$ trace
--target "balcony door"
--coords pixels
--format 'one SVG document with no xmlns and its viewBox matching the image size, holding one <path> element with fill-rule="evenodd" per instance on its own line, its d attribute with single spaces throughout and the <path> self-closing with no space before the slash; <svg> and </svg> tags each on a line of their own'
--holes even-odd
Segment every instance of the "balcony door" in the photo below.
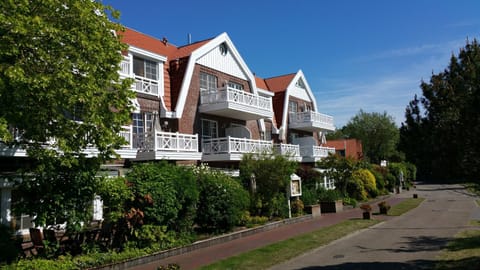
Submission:
<svg viewBox="0 0 480 270">
<path fill-rule="evenodd" d="M 203 140 L 207 139 L 211 139 L 219 137 L 218 136 L 218 122 L 216 121 L 206 119 L 202 119 L 201 121 L 202 125 L 202 138 Z"/>
<path fill-rule="evenodd" d="M 151 112 L 143 112 L 141 113 L 133 113 L 132 116 L 133 124 L 132 122 L 132 127 L 134 142 L 134 147 L 144 149 L 142 148 L 147 148 L 148 144 L 148 137 L 154 137 L 153 130 L 154 132 L 154 114 Z"/>
</svg>

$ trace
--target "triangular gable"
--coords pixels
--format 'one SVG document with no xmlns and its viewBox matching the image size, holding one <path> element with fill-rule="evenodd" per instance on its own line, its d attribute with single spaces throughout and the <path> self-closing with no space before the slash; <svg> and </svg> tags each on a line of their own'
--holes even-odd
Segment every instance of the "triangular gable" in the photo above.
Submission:
<svg viewBox="0 0 480 270">
<path fill-rule="evenodd" d="M 288 115 L 288 107 L 289 97 L 291 96 L 306 100 L 310 100 L 312 102 L 314 111 L 318 112 L 316 101 L 315 97 L 301 69 L 296 74 L 292 79 L 287 87 L 284 100 L 284 104 L 281 128 L 285 128 Z"/>
<path fill-rule="evenodd" d="M 183 113 L 186 100 L 190 86 L 195 65 L 200 61 L 206 62 L 210 59 L 216 57 L 214 50 L 218 51 L 219 45 L 224 44 L 227 46 L 228 52 L 231 56 L 230 62 L 233 66 L 235 60 L 237 67 L 231 67 L 231 72 L 240 72 L 244 74 L 246 80 L 250 82 L 253 94 L 257 94 L 256 82 L 252 72 L 251 72 L 236 48 L 226 33 L 223 33 L 207 42 L 192 52 L 190 56 L 183 80 L 175 110 L 174 118 L 181 118 Z M 216 69 L 223 71 L 226 69 L 223 67 Z"/>
<path fill-rule="evenodd" d="M 237 60 L 231 52 L 230 54 L 230 49 L 226 43 L 222 43 L 215 47 L 197 60 L 197 63 L 215 70 L 219 70 L 223 72 L 232 76 L 240 78 L 244 80 L 248 80 L 248 76 L 242 68 L 240 64 Z"/>
</svg>

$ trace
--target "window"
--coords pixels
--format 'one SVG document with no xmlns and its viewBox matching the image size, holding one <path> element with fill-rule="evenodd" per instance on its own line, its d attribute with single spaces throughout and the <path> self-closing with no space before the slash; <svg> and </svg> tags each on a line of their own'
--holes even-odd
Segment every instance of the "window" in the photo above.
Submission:
<svg viewBox="0 0 480 270">
<path fill-rule="evenodd" d="M 228 82 L 228 87 L 231 88 L 238 90 L 244 90 L 244 88 L 242 84 L 240 84 L 233 82 Z"/>
<path fill-rule="evenodd" d="M 308 111 L 306 112 L 312 111 L 311 105 L 305 102 L 304 105 L 304 111 Z"/>
<path fill-rule="evenodd" d="M 305 89 L 306 89 L 305 84 L 301 78 L 298 80 L 297 81 L 295 85 L 300 88 Z"/>
<path fill-rule="evenodd" d="M 213 75 L 201 72 L 200 75 L 200 91 L 213 92 L 215 92 L 217 89 L 217 77 Z"/>
<path fill-rule="evenodd" d="M 216 121 L 214 121 L 206 119 L 202 119 L 202 139 L 208 139 L 217 138 L 218 136 L 218 125 Z"/>
<path fill-rule="evenodd" d="M 288 111 L 291 112 L 297 112 L 298 110 L 298 106 L 297 102 L 293 101 L 289 101 Z"/>
<path fill-rule="evenodd" d="M 149 112 L 144 112 L 146 113 L 133 113 L 132 116 L 133 123 L 132 125 L 134 134 L 140 134 L 147 133 L 153 131 L 153 127 L 154 119 L 153 113 Z"/>
<path fill-rule="evenodd" d="M 158 80 L 158 73 L 157 66 L 158 66 L 156 62 L 134 56 L 133 59 L 133 70 L 134 74 L 138 76 L 143 77 L 154 80 Z"/>
</svg>

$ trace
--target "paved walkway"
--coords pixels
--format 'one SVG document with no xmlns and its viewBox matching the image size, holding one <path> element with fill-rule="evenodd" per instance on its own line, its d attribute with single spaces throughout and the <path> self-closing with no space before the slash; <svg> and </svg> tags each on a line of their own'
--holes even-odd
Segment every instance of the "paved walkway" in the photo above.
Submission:
<svg viewBox="0 0 480 270">
<path fill-rule="evenodd" d="M 475 203 L 475 197 L 468 194 L 462 186 L 456 185 L 422 185 L 417 188 L 417 193 L 426 200 L 417 208 L 403 215 L 334 242 L 328 245 L 293 259 L 283 264 L 275 266 L 271 270 L 294 269 L 316 269 L 321 270 L 344 269 L 433 269 L 436 257 L 443 246 L 460 230 L 468 228 L 468 223 L 473 214 L 478 208 Z"/>
<path fill-rule="evenodd" d="M 349 209 L 339 213 L 330 213 L 324 214 L 320 217 L 303 222 L 284 226 L 265 232 L 234 240 L 228 242 L 197 250 L 180 255 L 167 258 L 151 263 L 129 268 L 133 270 L 156 270 L 158 266 L 173 263 L 179 264 L 182 270 L 196 269 L 202 266 L 210 264 L 225 258 L 233 256 L 261 247 L 280 241 L 338 223 L 347 219 L 358 218 L 362 216 L 360 208 Z M 406 197 L 411 197 L 412 191 L 393 196 L 387 199 L 389 204 L 394 205 L 402 201 Z M 379 219 L 389 217 L 383 216 L 374 216 Z"/>
</svg>

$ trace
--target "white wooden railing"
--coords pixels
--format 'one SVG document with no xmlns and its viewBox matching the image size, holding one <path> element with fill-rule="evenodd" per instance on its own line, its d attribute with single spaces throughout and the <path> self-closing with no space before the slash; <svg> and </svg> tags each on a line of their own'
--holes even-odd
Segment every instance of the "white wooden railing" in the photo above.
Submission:
<svg viewBox="0 0 480 270">
<path fill-rule="evenodd" d="M 327 157 L 329 153 L 335 153 L 335 148 L 330 147 L 314 146 L 308 145 L 306 146 L 300 146 L 300 155 L 302 156 L 315 157 L 324 158 L 322 157 Z"/>
<path fill-rule="evenodd" d="M 226 87 L 217 91 L 209 92 L 202 90 L 201 99 L 201 104 L 213 104 L 217 103 L 230 102 L 253 107 L 264 110 L 272 111 L 272 101 L 271 97 L 265 97 L 257 95 L 241 90 L 233 89 L 235 88 Z"/>
<path fill-rule="evenodd" d="M 273 144 L 271 141 L 257 140 L 243 138 L 225 137 L 221 137 L 223 138 L 204 139 L 202 145 L 202 150 L 203 154 L 210 154 L 233 153 L 259 153 L 264 152 L 271 151 Z"/>
<path fill-rule="evenodd" d="M 135 76 L 134 90 L 138 92 L 147 94 L 156 95 L 158 96 L 159 90 L 159 85 L 157 80 L 154 80 L 138 76 Z"/>
<path fill-rule="evenodd" d="M 290 155 L 294 157 L 299 157 L 300 155 L 300 149 L 299 145 L 287 144 L 275 144 L 274 146 L 274 150 L 278 153 L 282 155 Z"/>
<path fill-rule="evenodd" d="M 333 117 L 328 115 L 312 111 L 306 111 L 304 112 L 290 112 L 289 115 L 289 121 L 291 124 L 310 123 L 312 122 L 320 124 L 320 125 L 331 126 L 333 127 L 334 125 Z"/>
<path fill-rule="evenodd" d="M 138 148 L 144 151 L 160 151 L 183 152 L 198 152 L 198 135 L 183 134 L 178 132 L 174 133 L 170 132 L 148 132 L 150 133 L 138 134 L 134 134 L 134 147 Z"/>
</svg>

